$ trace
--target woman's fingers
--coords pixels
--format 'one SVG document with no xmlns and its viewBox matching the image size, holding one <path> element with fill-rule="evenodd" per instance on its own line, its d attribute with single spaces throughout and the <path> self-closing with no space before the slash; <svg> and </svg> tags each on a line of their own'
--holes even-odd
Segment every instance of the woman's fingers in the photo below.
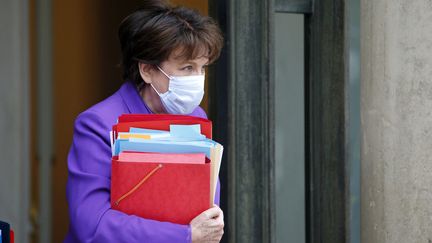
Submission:
<svg viewBox="0 0 432 243">
<path fill-rule="evenodd" d="M 219 242 L 221 239 L 224 232 L 223 229 L 224 228 L 223 213 L 221 209 L 217 206 L 215 206 L 203 212 L 191 221 L 192 235 L 192 242 Z"/>
<path fill-rule="evenodd" d="M 213 206 L 213 207 L 207 210 L 202 213 L 206 218 L 207 219 L 211 219 L 217 217 L 222 214 L 222 210 L 217 206 Z"/>
</svg>

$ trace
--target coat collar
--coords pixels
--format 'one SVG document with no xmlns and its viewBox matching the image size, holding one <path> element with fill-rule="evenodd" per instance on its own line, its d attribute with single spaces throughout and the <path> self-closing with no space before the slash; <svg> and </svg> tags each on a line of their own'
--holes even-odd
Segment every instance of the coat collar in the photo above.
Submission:
<svg viewBox="0 0 432 243">
<path fill-rule="evenodd" d="M 129 81 L 126 81 L 122 86 L 120 89 L 120 94 L 130 113 L 137 114 L 151 114 L 152 112 L 147 106 L 139 94 L 138 90 L 136 86 L 133 82 Z"/>
</svg>

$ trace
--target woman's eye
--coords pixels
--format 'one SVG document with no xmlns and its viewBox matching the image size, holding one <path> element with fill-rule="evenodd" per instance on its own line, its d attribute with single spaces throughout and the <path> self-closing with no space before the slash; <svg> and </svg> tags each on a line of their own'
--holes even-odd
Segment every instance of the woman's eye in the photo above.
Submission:
<svg viewBox="0 0 432 243">
<path fill-rule="evenodd" d="M 204 73 L 206 72 L 208 66 L 204 66 L 201 68 L 201 72 Z"/>
<path fill-rule="evenodd" d="M 179 69 L 182 71 L 190 72 L 191 73 L 196 71 L 197 73 L 198 71 L 198 69 L 196 69 L 191 65 L 186 66 Z M 205 74 L 207 68 L 206 64 L 205 66 L 202 66 L 200 71 L 201 71 L 202 74 Z"/>
<path fill-rule="evenodd" d="M 191 66 L 186 66 L 185 68 L 184 66 L 181 70 L 189 71 L 193 71 L 193 67 Z"/>
</svg>

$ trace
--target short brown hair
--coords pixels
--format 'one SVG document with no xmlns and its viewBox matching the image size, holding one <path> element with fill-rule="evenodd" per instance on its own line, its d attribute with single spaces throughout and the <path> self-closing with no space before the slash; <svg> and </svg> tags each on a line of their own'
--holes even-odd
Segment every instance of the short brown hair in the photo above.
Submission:
<svg viewBox="0 0 432 243">
<path fill-rule="evenodd" d="M 216 23 L 212 18 L 202 15 L 195 10 L 190 9 L 183 7 L 173 7 L 164 1 L 158 0 L 149 0 L 144 2 L 143 6 L 125 18 L 120 25 L 118 34 L 121 46 L 122 56 L 123 79 L 134 81 L 139 84 L 143 81 L 140 75 L 138 67 L 138 62 L 157 65 L 168 59 L 171 54 L 176 50 L 180 50 L 180 57 L 188 60 L 198 58 L 202 56 L 209 58 L 209 63 L 213 62 L 219 57 L 223 44 L 223 38 L 220 29 Z M 203 54 L 203 50 L 208 52 Z"/>
</svg>

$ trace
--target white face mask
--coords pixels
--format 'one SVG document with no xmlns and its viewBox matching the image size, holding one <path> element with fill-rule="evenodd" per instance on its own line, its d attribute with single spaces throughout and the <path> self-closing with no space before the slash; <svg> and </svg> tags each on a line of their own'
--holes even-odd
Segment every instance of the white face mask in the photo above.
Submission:
<svg viewBox="0 0 432 243">
<path fill-rule="evenodd" d="M 157 66 L 160 71 L 169 79 L 169 84 L 168 91 L 164 93 L 160 93 L 156 90 L 152 84 L 150 84 L 159 96 L 166 111 L 171 114 L 190 114 L 201 102 L 204 95 L 204 87 L 205 75 L 181 76 L 171 76 L 167 74 L 158 66 Z"/>
</svg>

